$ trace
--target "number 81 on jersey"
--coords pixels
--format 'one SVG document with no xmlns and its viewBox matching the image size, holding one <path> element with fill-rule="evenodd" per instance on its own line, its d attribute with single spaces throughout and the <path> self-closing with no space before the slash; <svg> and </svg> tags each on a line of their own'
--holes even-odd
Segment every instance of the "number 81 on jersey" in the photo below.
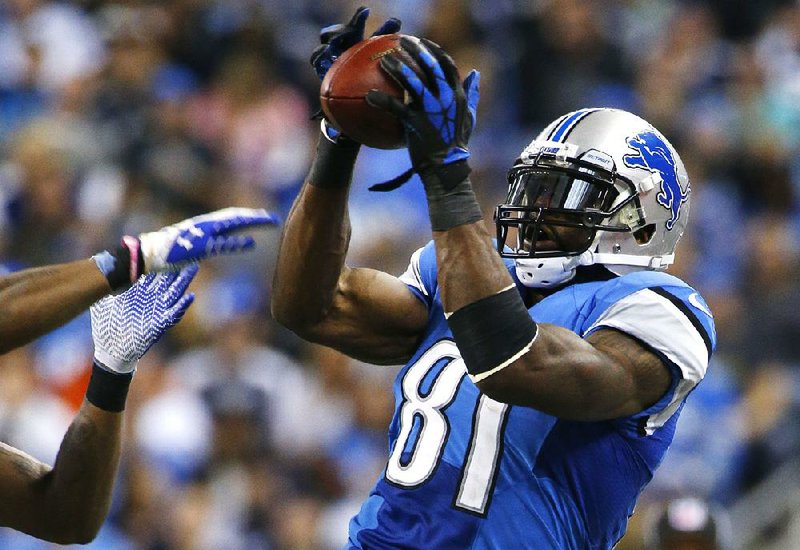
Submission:
<svg viewBox="0 0 800 550">
<path fill-rule="evenodd" d="M 440 462 L 451 427 L 444 410 L 456 399 L 459 387 L 466 374 L 466 367 L 453 340 L 441 340 L 428 349 L 404 374 L 401 383 L 403 401 L 399 413 L 400 429 L 386 468 L 386 480 L 404 488 L 415 488 L 426 482 L 434 473 Z M 501 456 L 503 433 L 509 409 L 508 405 L 493 400 L 481 394 L 473 410 L 470 443 L 461 468 L 461 480 L 453 502 L 457 508 L 482 515 L 486 512 Z M 433 367 L 444 364 L 430 383 L 425 383 Z M 423 392 L 423 383 L 429 387 Z"/>
</svg>

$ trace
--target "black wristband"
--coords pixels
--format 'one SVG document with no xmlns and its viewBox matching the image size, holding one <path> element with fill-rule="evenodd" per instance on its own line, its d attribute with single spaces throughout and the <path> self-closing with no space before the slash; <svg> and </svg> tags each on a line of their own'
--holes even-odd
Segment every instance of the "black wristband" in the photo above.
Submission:
<svg viewBox="0 0 800 550">
<path fill-rule="evenodd" d="M 144 272 L 144 259 L 139 241 L 136 237 L 125 236 L 118 247 L 112 251 L 105 251 L 93 257 L 98 267 L 107 279 L 112 290 L 128 289 Z"/>
<path fill-rule="evenodd" d="M 471 172 L 471 168 L 467 160 L 461 160 L 451 163 L 438 165 L 434 168 L 420 172 L 420 177 L 423 181 L 425 187 L 428 192 L 446 192 L 450 191 L 467 179 Z"/>
<path fill-rule="evenodd" d="M 121 412 L 124 410 L 130 384 L 133 377 L 133 373 L 123 374 L 118 374 L 110 372 L 97 364 L 97 362 L 93 362 L 92 373 L 85 396 L 88 401 L 97 407 L 106 411 L 113 412 Z"/>
<path fill-rule="evenodd" d="M 516 287 L 512 287 L 493 295 L 473 302 L 453 313 L 448 319 L 448 324 L 470 375 L 477 382 L 508 365 L 521 354 L 528 350 L 538 334 L 538 326 L 530 316 Z"/>
<path fill-rule="evenodd" d="M 121 245 L 110 254 L 115 258 L 114 269 L 106 274 L 110 286 L 114 290 L 125 288 L 131 285 L 130 264 L 131 255 L 128 247 Z"/>
<path fill-rule="evenodd" d="M 357 155 L 360 149 L 360 144 L 348 138 L 341 137 L 337 142 L 333 142 L 320 133 L 315 157 L 308 175 L 308 184 L 321 188 L 344 188 L 350 185 Z"/>
<path fill-rule="evenodd" d="M 479 205 L 472 189 L 470 179 L 465 176 L 461 181 L 447 190 L 434 185 L 425 185 L 428 204 L 429 217 L 433 231 L 445 231 L 458 226 L 479 221 L 483 218 Z"/>
</svg>

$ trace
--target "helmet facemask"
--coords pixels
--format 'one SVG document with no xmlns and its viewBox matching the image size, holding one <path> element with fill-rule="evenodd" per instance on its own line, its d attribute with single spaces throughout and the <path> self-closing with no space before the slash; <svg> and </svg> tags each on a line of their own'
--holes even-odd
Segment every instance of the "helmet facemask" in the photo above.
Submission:
<svg viewBox="0 0 800 550">
<path fill-rule="evenodd" d="M 501 256 L 514 259 L 518 279 L 528 287 L 553 287 L 571 280 L 578 266 L 599 264 L 618 276 L 641 270 L 664 270 L 673 262 L 676 246 L 686 227 L 690 203 L 690 181 L 680 157 L 668 140 L 642 118 L 619 109 L 589 108 L 568 113 L 550 123 L 525 149 L 509 173 L 509 192 L 506 200 L 495 211 L 498 246 Z"/>
<path fill-rule="evenodd" d="M 545 146 L 537 153 L 525 153 L 508 173 L 509 189 L 505 203 L 498 206 L 495 212 L 498 250 L 503 257 L 515 259 L 518 275 L 526 286 L 552 287 L 572 279 L 576 266 L 591 264 L 592 252 L 601 232 L 631 232 L 642 219 L 631 220 L 630 212 L 641 213 L 633 184 L 615 172 L 609 158 L 598 151 L 591 151 L 581 158 L 568 158 L 562 149 L 550 153 Z M 599 167 L 598 163 L 608 166 L 612 169 Z M 627 216 L 619 216 L 623 209 Z M 624 217 L 628 223 L 619 222 Z"/>
</svg>

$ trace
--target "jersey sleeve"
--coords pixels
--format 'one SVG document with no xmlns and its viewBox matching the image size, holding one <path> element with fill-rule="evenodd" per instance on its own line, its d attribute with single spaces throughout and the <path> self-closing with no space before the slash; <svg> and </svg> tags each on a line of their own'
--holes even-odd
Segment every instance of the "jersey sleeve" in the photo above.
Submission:
<svg viewBox="0 0 800 550">
<path fill-rule="evenodd" d="M 405 283 L 416 297 L 425 304 L 428 309 L 431 308 L 438 286 L 437 279 L 435 247 L 432 240 L 426 245 L 416 250 L 412 255 L 406 270 L 399 278 Z"/>
<path fill-rule="evenodd" d="M 638 429 L 650 434 L 665 423 L 676 412 L 687 395 L 704 377 L 716 343 L 716 337 L 712 314 L 699 293 L 676 278 L 663 274 L 653 275 L 619 283 L 608 295 L 597 302 L 599 306 L 591 316 L 584 337 L 601 328 L 612 328 L 628 334 L 641 342 L 662 358 L 669 369 L 673 379 L 670 389 L 661 400 L 651 407 L 632 417 L 637 420 Z"/>
<path fill-rule="evenodd" d="M 416 297 L 425 304 L 429 311 L 434 303 L 438 289 L 436 254 L 434 242 L 431 240 L 423 247 L 416 250 L 412 255 L 407 268 L 399 277 L 409 288 Z M 516 275 L 513 261 L 505 258 L 504 262 L 517 288 L 523 293 L 525 288 Z"/>
</svg>

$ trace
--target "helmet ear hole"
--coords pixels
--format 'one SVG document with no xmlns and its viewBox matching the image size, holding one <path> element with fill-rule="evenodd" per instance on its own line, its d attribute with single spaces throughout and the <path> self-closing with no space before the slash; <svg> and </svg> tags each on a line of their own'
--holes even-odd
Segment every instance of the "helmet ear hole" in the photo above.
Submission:
<svg viewBox="0 0 800 550">
<path fill-rule="evenodd" d="M 648 224 L 632 233 L 638 245 L 644 245 L 648 244 L 655 234 L 656 226 L 655 224 Z"/>
</svg>

